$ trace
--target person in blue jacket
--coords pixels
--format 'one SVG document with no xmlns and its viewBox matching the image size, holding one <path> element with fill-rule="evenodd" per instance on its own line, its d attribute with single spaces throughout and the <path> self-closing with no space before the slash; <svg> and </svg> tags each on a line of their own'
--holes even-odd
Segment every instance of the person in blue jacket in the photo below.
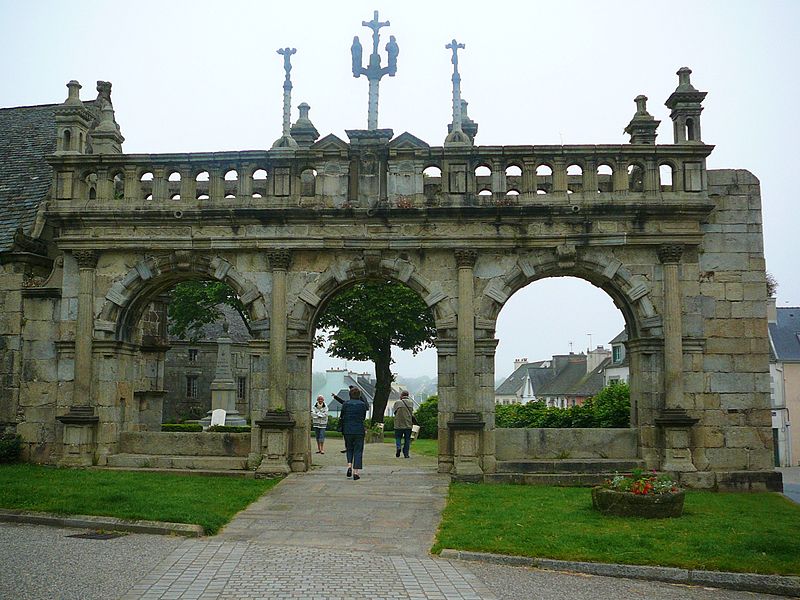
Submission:
<svg viewBox="0 0 800 600">
<path fill-rule="evenodd" d="M 361 478 L 359 472 L 362 468 L 362 464 L 365 435 L 365 428 L 364 424 L 368 407 L 367 402 L 362 398 L 360 389 L 354 387 L 349 390 L 349 399 L 344 402 L 340 416 L 345 443 L 347 462 L 347 477 L 352 477 L 355 482 Z"/>
</svg>

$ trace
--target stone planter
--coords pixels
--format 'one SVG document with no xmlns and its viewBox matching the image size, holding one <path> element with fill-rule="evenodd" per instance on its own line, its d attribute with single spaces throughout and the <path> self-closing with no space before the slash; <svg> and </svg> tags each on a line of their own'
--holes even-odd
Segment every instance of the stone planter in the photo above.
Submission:
<svg viewBox="0 0 800 600">
<path fill-rule="evenodd" d="M 628 516 L 650 518 L 662 518 L 677 517 L 682 514 L 685 495 L 683 490 L 672 493 L 649 495 L 638 495 L 631 493 L 612 490 L 601 487 L 594 487 L 591 492 L 593 507 L 605 515 Z"/>
</svg>

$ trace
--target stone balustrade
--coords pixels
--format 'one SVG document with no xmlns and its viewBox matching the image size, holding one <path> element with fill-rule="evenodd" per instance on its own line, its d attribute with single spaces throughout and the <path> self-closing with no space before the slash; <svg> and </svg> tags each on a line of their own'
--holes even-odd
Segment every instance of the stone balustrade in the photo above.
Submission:
<svg viewBox="0 0 800 600">
<path fill-rule="evenodd" d="M 376 153 L 362 153 L 337 139 L 338 144 L 322 142 L 288 156 L 266 151 L 145 155 L 105 155 L 53 156 L 55 199 L 106 204 L 118 202 L 137 208 L 251 206 L 266 208 L 310 207 L 323 208 L 354 208 L 375 207 L 379 203 L 388 208 L 406 209 L 439 206 L 492 206 L 554 204 L 606 203 L 623 198 L 653 201 L 653 196 L 703 194 L 707 188 L 705 160 L 713 147 L 701 144 L 656 145 L 548 146 L 490 146 L 455 149 L 404 144 L 394 145 L 400 136 Z M 358 186 L 371 178 L 381 181 L 380 193 L 359 193 Z"/>
</svg>

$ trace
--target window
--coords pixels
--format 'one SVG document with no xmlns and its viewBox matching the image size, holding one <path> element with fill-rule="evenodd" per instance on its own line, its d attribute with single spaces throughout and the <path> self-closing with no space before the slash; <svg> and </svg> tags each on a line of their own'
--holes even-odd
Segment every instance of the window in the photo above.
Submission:
<svg viewBox="0 0 800 600">
<path fill-rule="evenodd" d="M 240 376 L 237 380 L 237 400 L 246 400 L 246 377 Z"/>
<path fill-rule="evenodd" d="M 186 397 L 189 398 L 196 399 L 198 396 L 198 375 L 188 375 L 186 378 Z"/>
<path fill-rule="evenodd" d="M 622 346 L 612 346 L 612 363 L 620 363 L 622 360 Z"/>
<path fill-rule="evenodd" d="M 198 356 L 198 350 L 196 349 L 189 349 L 188 352 L 188 362 L 193 363 L 197 362 Z"/>
</svg>

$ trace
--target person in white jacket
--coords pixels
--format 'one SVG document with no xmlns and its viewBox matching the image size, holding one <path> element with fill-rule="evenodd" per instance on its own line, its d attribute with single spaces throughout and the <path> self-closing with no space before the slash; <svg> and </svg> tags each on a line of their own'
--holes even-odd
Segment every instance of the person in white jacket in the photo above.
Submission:
<svg viewBox="0 0 800 600">
<path fill-rule="evenodd" d="M 328 409 L 323 396 L 317 396 L 316 402 L 312 407 L 312 426 L 315 432 L 318 449 L 317 454 L 324 454 L 324 446 L 325 434 L 328 418 Z"/>
</svg>

